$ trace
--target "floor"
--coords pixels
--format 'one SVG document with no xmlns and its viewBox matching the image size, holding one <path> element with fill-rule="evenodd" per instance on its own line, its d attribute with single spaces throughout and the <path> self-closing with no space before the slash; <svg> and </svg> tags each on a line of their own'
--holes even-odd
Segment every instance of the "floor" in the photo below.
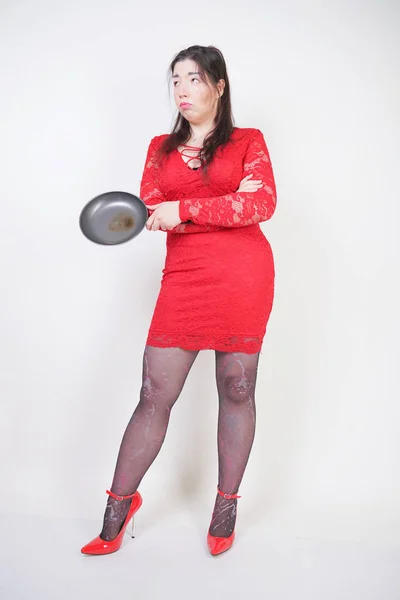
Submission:
<svg viewBox="0 0 400 600">
<path fill-rule="evenodd" d="M 266 599 L 277 600 L 400 600 L 400 547 L 344 541 L 328 541 L 276 535 L 258 527 L 238 531 L 233 549 L 218 557 L 209 556 L 205 543 L 203 525 L 190 514 L 171 515 L 157 524 L 137 521 L 134 540 L 126 532 L 122 548 L 112 555 L 95 557 L 80 555 L 80 547 L 98 534 L 98 522 L 27 516 L 17 521 L 15 517 L 1 516 L 0 583 L 0 597 L 9 600 L 120 600 L 197 599 L 225 600 Z"/>
</svg>

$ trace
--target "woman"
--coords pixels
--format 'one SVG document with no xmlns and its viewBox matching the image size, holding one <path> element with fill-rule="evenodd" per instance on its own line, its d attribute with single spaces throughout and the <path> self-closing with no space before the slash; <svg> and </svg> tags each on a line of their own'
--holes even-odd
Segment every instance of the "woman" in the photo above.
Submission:
<svg viewBox="0 0 400 600">
<path fill-rule="evenodd" d="M 170 64 L 175 100 L 179 112 L 172 134 L 155 137 L 150 143 L 141 184 L 141 196 L 151 213 L 146 224 L 148 231 L 167 231 L 167 251 L 161 286 L 144 351 L 142 384 L 139 401 L 123 436 L 100 535 L 80 550 L 86 554 L 105 554 L 119 550 L 127 524 L 143 502 L 137 489 L 143 477 L 159 452 L 165 437 L 171 410 L 180 394 L 188 374 L 199 351 L 212 348 L 216 355 L 216 379 L 219 398 L 218 436 L 219 477 L 215 504 L 207 538 L 208 548 L 213 555 L 226 551 L 233 544 L 238 491 L 247 464 L 255 433 L 255 389 L 259 356 L 273 300 L 274 286 L 274 266 L 271 248 L 258 225 L 273 215 L 276 203 L 275 183 L 268 152 L 262 133 L 256 129 L 241 129 L 233 126 L 229 81 L 223 55 L 214 47 L 194 46 L 180 52 Z"/>
</svg>

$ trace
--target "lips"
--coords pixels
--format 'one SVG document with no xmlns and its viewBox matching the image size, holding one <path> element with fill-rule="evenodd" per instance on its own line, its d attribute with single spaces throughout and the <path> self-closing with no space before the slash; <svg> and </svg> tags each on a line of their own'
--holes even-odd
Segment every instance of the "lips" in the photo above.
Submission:
<svg viewBox="0 0 400 600">
<path fill-rule="evenodd" d="M 189 103 L 184 102 L 180 104 L 180 108 L 185 109 L 186 107 L 186 109 L 191 107 L 192 105 Z"/>
</svg>

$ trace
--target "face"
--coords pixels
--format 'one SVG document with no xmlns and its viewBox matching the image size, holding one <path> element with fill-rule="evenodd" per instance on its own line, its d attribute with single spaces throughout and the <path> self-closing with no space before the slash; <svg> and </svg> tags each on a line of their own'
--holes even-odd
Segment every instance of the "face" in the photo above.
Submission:
<svg viewBox="0 0 400 600">
<path fill-rule="evenodd" d="M 174 68 L 172 80 L 175 102 L 180 113 L 191 123 L 198 124 L 211 118 L 214 119 L 216 115 L 219 97 L 222 95 L 224 87 L 224 81 L 220 80 L 216 88 L 207 76 L 205 81 L 198 71 L 198 67 L 194 61 L 187 59 L 177 63 Z"/>
</svg>

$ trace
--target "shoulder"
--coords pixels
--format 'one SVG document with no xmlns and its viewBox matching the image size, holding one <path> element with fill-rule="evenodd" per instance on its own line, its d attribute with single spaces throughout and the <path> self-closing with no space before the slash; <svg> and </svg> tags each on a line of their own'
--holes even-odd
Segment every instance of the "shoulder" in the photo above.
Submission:
<svg viewBox="0 0 400 600">
<path fill-rule="evenodd" d="M 249 142 L 254 139 L 258 139 L 263 136 L 262 130 L 255 128 L 241 128 L 235 127 L 232 133 L 232 139 L 236 141 L 241 141 L 241 140 Z"/>
<path fill-rule="evenodd" d="M 153 148 L 154 149 L 158 149 L 165 140 L 167 137 L 168 139 L 169 134 L 160 134 L 162 135 L 155 136 L 150 140 L 149 147 Z"/>
<path fill-rule="evenodd" d="M 261 141 L 264 142 L 264 138 L 263 134 L 261 130 L 256 128 L 239 128 L 235 127 L 232 133 L 231 140 L 235 142 L 240 144 L 243 148 L 248 149 L 250 145 Z"/>
<path fill-rule="evenodd" d="M 262 133 L 260 129 L 255 128 L 241 128 L 235 127 L 232 134 L 233 137 L 243 138 L 247 138 L 256 137 L 263 134 Z"/>
<path fill-rule="evenodd" d="M 152 138 L 152 142 L 157 143 L 162 143 L 165 139 L 169 137 L 169 134 L 162 134 L 157 136 L 156 136 Z"/>
<path fill-rule="evenodd" d="M 231 141 L 235 144 L 237 151 L 242 151 L 244 154 L 254 148 L 258 148 L 260 145 L 265 147 L 265 142 L 263 134 L 261 130 L 256 128 L 239 128 L 235 127 L 232 133 L 231 137 Z"/>
</svg>

